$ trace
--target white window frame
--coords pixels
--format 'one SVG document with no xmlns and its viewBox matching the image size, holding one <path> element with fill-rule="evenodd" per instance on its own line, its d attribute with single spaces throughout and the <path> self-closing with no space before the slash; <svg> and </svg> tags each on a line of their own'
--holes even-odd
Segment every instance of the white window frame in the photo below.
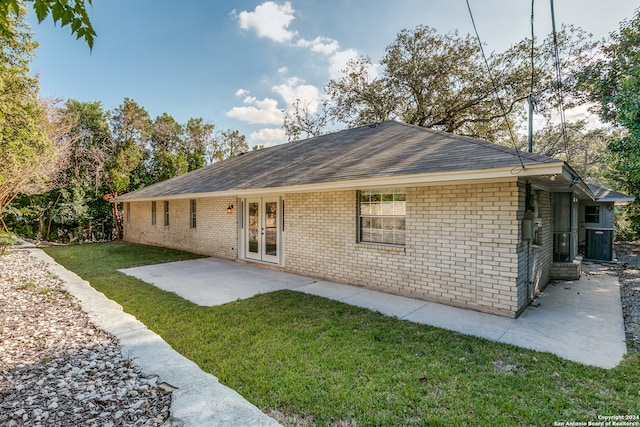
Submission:
<svg viewBox="0 0 640 427">
<path fill-rule="evenodd" d="M 357 194 L 357 233 L 358 243 L 398 246 L 404 247 L 406 243 L 406 190 L 402 188 L 382 188 L 378 189 L 359 190 Z"/>
</svg>

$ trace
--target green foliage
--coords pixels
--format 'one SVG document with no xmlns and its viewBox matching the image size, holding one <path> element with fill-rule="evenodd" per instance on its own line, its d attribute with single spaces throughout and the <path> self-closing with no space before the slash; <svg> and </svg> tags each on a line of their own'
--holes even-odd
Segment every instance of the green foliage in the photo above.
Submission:
<svg viewBox="0 0 640 427">
<path fill-rule="evenodd" d="M 93 0 L 30 0 L 39 23 L 43 22 L 50 15 L 55 25 L 59 24 L 63 27 L 69 25 L 71 29 L 71 33 L 76 35 L 77 39 L 83 38 L 91 50 L 92 49 L 96 35 L 87 13 L 86 4 L 91 6 Z M 24 8 L 25 4 L 25 0 L 2 0 L 0 3 L 0 34 L 5 37 L 11 37 L 15 35 L 14 29 L 11 22 L 12 16 L 16 16 L 20 14 Z"/>
<path fill-rule="evenodd" d="M 217 159 L 222 160 L 236 156 L 249 151 L 245 136 L 240 134 L 239 131 L 229 129 L 220 133 L 219 142 L 219 150 L 217 154 Z"/>
<path fill-rule="evenodd" d="M 83 102 L 70 99 L 53 114 L 62 133 L 57 137 L 65 150 L 66 156 L 59 171 L 43 192 L 20 196 L 6 209 L 6 224 L 20 235 L 63 241 L 103 240 L 118 236 L 122 229 L 122 219 L 118 208 L 112 213 L 112 205 L 104 198 L 131 191 L 199 168 L 211 163 L 247 150 L 245 138 L 236 131 L 228 130 L 214 136 L 215 126 L 201 118 L 191 119 L 183 126 L 166 113 L 152 121 L 144 108 L 131 99 L 125 98 L 124 102 L 112 112 L 105 111 L 99 102 Z"/>
<path fill-rule="evenodd" d="M 535 132 L 533 136 L 533 152 L 567 161 L 580 176 L 587 182 L 605 186 L 609 185 L 606 179 L 609 161 L 607 148 L 610 143 L 620 138 L 621 134 L 619 130 L 608 128 L 587 129 L 588 123 L 585 119 L 575 122 L 569 122 L 565 124 L 565 130 L 568 139 L 566 145 L 563 136 L 562 125 L 549 123 L 543 128 Z M 525 137 L 521 139 L 521 148 L 524 149 L 528 145 Z"/>
<path fill-rule="evenodd" d="M 38 101 L 38 79 L 31 76 L 28 66 L 37 45 L 22 20 L 22 13 L 16 17 L 8 16 L 5 24 L 10 26 L 11 31 L 0 33 L 0 218 L 5 207 L 14 197 L 28 185 L 40 179 L 43 175 L 42 167 L 53 161 L 54 147 L 46 133 L 46 120 L 43 109 Z"/>
<path fill-rule="evenodd" d="M 462 37 L 455 33 L 442 35 L 427 26 L 419 26 L 414 30 L 402 30 L 392 44 L 388 46 L 379 73 L 372 73 L 373 64 L 370 58 L 362 58 L 348 63 L 344 77 L 326 83 L 325 89 L 333 102 L 330 112 L 333 119 L 355 126 L 364 125 L 371 122 L 394 119 L 424 127 L 510 144 L 510 135 L 505 119 L 513 128 L 522 123 L 525 101 L 530 93 L 536 96 L 543 112 L 547 113 L 554 100 L 552 64 L 549 60 L 551 47 L 550 38 L 534 45 L 534 68 L 532 77 L 531 60 L 531 40 L 524 40 L 501 53 L 492 53 L 488 58 L 493 80 L 488 73 L 477 41 L 470 36 Z M 568 62 L 590 46 L 581 31 L 567 27 L 559 35 L 561 52 L 570 55 Z M 498 101 L 498 96 L 502 101 L 506 118 Z"/>
<path fill-rule="evenodd" d="M 562 420 L 581 422 L 596 421 L 599 414 L 639 414 L 638 386 L 640 374 L 638 353 L 632 350 L 617 368 L 609 370 L 587 366 L 561 359 L 555 355 L 528 350 L 390 317 L 335 301 L 291 291 L 279 291 L 216 307 L 197 306 L 177 296 L 119 272 L 121 268 L 190 258 L 194 255 L 168 249 L 128 244 L 101 244 L 46 248 L 47 253 L 88 281 L 161 336 L 175 349 L 266 412 L 274 410 L 305 421 L 309 425 L 367 425 L 374 426 L 439 425 L 510 426 L 549 425 Z"/>
<path fill-rule="evenodd" d="M 329 122 L 329 114 L 328 101 L 325 100 L 322 104 L 322 109 L 318 112 L 312 112 L 309 103 L 304 103 L 298 98 L 292 105 L 290 110 L 283 111 L 285 115 L 283 126 L 289 142 L 321 135 Z"/>
<path fill-rule="evenodd" d="M 609 172 L 609 179 L 617 183 L 622 191 L 636 197 L 636 202 L 627 208 L 629 224 L 627 238 L 640 239 L 640 101 L 640 28 L 640 9 L 636 9 L 635 16 L 620 23 L 620 31 L 611 34 L 611 40 L 602 46 L 600 50 L 583 69 L 574 76 L 574 88 L 583 99 L 594 103 L 602 119 L 626 131 L 608 144 L 611 166 Z"/>
</svg>

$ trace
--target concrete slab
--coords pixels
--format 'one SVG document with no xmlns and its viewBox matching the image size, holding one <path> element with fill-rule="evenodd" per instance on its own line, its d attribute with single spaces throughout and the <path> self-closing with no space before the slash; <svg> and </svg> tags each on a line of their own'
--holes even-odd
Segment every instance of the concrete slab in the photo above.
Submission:
<svg viewBox="0 0 640 427">
<path fill-rule="evenodd" d="M 307 277 L 270 270 L 251 265 L 236 263 L 214 258 L 202 258 L 193 260 L 137 267 L 119 270 L 123 273 L 137 278 L 167 291 L 173 292 L 185 299 L 202 306 L 210 306 L 219 305 L 251 297 L 258 294 L 287 289 L 292 289 L 317 281 Z"/>
<path fill-rule="evenodd" d="M 62 279 L 68 292 L 76 297 L 93 322 L 101 328 L 117 337 L 120 344 L 122 354 L 149 375 L 158 375 L 160 383 L 164 382 L 176 388 L 173 392 L 171 410 L 171 426 L 249 426 L 264 427 L 281 426 L 275 420 L 269 417 L 233 390 L 219 383 L 216 377 L 202 371 L 197 365 L 174 350 L 159 336 L 150 330 L 133 316 L 123 312 L 122 307 L 91 287 L 90 284 L 58 264 L 44 252 L 38 249 L 29 249 L 31 255 L 47 263 L 51 272 Z M 191 280 L 183 277 L 182 283 L 186 284 L 186 289 L 191 289 Z M 215 273 L 215 269 L 208 269 L 209 274 Z M 175 271 L 171 265 L 171 271 Z"/>
<path fill-rule="evenodd" d="M 339 284 L 214 258 L 202 259 L 122 270 L 125 274 L 129 274 L 202 305 L 221 304 L 280 289 L 289 289 L 316 295 L 377 311 L 386 315 L 535 350 L 553 353 L 564 358 L 586 364 L 608 368 L 614 368 L 626 354 L 626 346 L 619 285 L 617 275 L 606 267 L 595 264 L 586 264 L 587 274 L 577 281 L 558 282 L 549 285 L 533 306 L 529 308 L 516 320 L 445 305 L 374 291 L 359 287 Z"/>
</svg>

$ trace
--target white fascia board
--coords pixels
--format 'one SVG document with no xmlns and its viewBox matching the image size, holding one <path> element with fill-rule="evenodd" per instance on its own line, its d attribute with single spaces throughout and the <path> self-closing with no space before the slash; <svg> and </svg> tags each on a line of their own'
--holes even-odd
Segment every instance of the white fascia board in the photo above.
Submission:
<svg viewBox="0 0 640 427">
<path fill-rule="evenodd" d="M 564 163 L 560 161 L 554 163 L 532 164 L 526 165 L 525 170 L 521 166 L 486 169 L 444 172 L 404 175 L 397 176 L 368 178 L 353 180 L 266 188 L 238 189 L 215 192 L 195 193 L 175 195 L 129 199 L 123 200 L 123 202 L 134 202 L 158 200 L 171 200 L 235 196 L 240 197 L 259 194 L 278 194 L 302 192 L 318 192 L 379 187 L 390 187 L 424 185 L 450 184 L 461 183 L 483 183 L 513 180 L 523 177 L 546 175 L 559 175 L 564 173 Z"/>
</svg>

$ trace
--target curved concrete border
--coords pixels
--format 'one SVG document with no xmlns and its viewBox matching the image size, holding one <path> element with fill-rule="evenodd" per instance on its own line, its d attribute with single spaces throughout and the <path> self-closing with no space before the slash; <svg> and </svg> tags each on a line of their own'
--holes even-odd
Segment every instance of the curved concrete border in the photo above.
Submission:
<svg viewBox="0 0 640 427">
<path fill-rule="evenodd" d="M 151 375 L 158 375 L 160 382 L 164 382 L 176 388 L 173 392 L 171 410 L 171 426 L 245 426 L 268 427 L 281 425 L 273 419 L 264 414 L 235 391 L 219 383 L 216 377 L 202 371 L 197 365 L 174 350 L 158 335 L 150 330 L 133 316 L 124 312 L 121 306 L 93 288 L 89 283 L 57 263 L 43 251 L 39 249 L 27 249 L 32 256 L 48 264 L 51 272 L 64 281 L 66 290 L 78 299 L 83 309 L 94 323 L 103 330 L 117 337 L 123 356 L 128 358 L 145 373 Z"/>
</svg>

